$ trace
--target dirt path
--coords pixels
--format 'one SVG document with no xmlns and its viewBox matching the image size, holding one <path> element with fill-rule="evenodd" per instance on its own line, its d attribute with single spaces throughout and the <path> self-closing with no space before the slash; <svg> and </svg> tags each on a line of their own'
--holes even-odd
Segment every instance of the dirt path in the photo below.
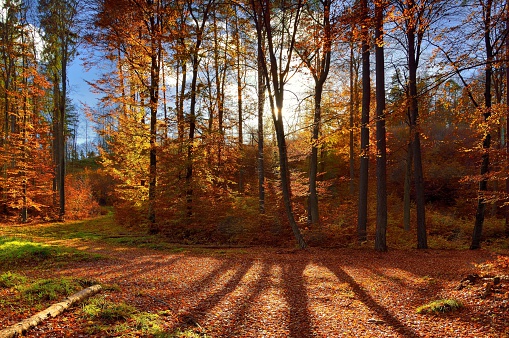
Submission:
<svg viewBox="0 0 509 338">
<path fill-rule="evenodd" d="M 178 328 L 190 327 L 210 337 L 494 337 L 509 337 L 507 294 L 494 294 L 485 299 L 480 298 L 480 288 L 473 287 L 457 291 L 456 287 L 464 276 L 473 272 L 476 264 L 495 258 L 488 251 L 392 251 L 382 254 L 368 250 L 339 249 L 335 250 L 315 249 L 300 251 L 255 248 L 230 252 L 217 250 L 201 254 L 175 253 L 95 244 L 91 242 L 74 242 L 73 246 L 79 249 L 103 254 L 110 258 L 96 261 L 75 263 L 71 266 L 43 271 L 49 276 L 68 276 L 81 277 L 107 284 L 117 285 L 119 289 L 102 292 L 103 296 L 110 300 L 127 303 L 143 311 L 154 313 L 165 310 L 164 329 L 171 333 Z M 76 309 L 49 321 L 28 333 L 28 337 L 61 337 L 63 333 L 73 337 L 92 336 L 87 331 L 87 320 Z M 439 298 L 456 298 L 464 304 L 464 308 L 454 313 L 442 315 L 422 315 L 415 312 L 418 306 Z M 116 332 L 104 332 L 95 336 L 117 336 Z M 41 278 L 41 271 L 27 271 L 27 275 L 36 274 Z"/>
</svg>

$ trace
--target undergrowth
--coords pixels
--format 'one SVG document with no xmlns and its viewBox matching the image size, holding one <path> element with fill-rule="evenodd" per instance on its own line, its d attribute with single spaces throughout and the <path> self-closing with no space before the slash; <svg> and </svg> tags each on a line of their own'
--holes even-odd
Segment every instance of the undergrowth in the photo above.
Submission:
<svg viewBox="0 0 509 338">
<path fill-rule="evenodd" d="M 82 312 L 84 317 L 89 319 L 89 324 L 88 331 L 91 333 L 97 333 L 106 331 L 120 333 L 124 331 L 137 331 L 143 334 L 163 334 L 162 323 L 159 314 L 138 311 L 135 307 L 122 302 L 118 303 L 112 302 L 101 296 L 96 296 L 88 300 L 82 307 Z"/>
<path fill-rule="evenodd" d="M 416 309 L 416 312 L 420 314 L 435 314 L 451 312 L 455 311 L 462 308 L 462 304 L 456 300 L 452 299 L 439 299 L 441 300 L 436 300 L 421 306 Z"/>
</svg>

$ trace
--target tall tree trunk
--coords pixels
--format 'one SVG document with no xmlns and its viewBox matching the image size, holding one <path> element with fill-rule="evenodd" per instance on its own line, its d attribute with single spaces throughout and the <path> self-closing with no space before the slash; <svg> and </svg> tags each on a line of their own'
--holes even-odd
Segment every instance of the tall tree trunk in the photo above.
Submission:
<svg viewBox="0 0 509 338">
<path fill-rule="evenodd" d="M 318 156 L 318 147 L 321 118 L 321 103 L 323 88 L 323 84 L 315 83 L 314 108 L 314 117 L 311 144 L 312 142 L 309 170 L 309 181 L 308 218 L 311 224 L 318 224 L 319 222 L 318 196 L 317 191 Z"/>
<path fill-rule="evenodd" d="M 293 213 L 293 210 L 291 198 L 290 171 L 289 172 L 287 149 L 283 121 L 281 111 L 282 111 L 282 100 L 277 100 L 275 101 L 280 101 L 281 103 L 277 103 L 277 112 L 279 117 L 275 122 L 275 129 L 278 146 L 280 170 L 281 188 L 282 188 L 283 198 L 287 216 L 294 235 L 300 248 L 305 248 L 306 244 L 301 234 Z"/>
<path fill-rule="evenodd" d="M 159 92 L 160 70 L 162 48 L 159 41 L 152 41 L 151 61 L 150 82 L 149 92 L 150 98 L 150 140 L 149 169 L 149 209 L 148 218 L 151 224 L 151 231 L 156 231 L 155 226 L 156 221 L 155 206 L 157 179 L 157 113 L 159 101 Z M 150 19 L 151 31 L 154 35 L 159 34 L 159 22 L 156 22 L 156 19 L 153 14 Z M 153 39 L 157 39 L 157 37 L 153 37 Z"/>
<path fill-rule="evenodd" d="M 376 116 L 377 114 L 376 127 L 377 157 L 376 156 L 377 170 L 377 215 L 375 245 L 375 250 L 380 251 L 387 251 L 386 239 L 387 219 L 387 195 L 386 172 L 386 139 L 385 116 L 385 83 L 384 60 L 383 35 L 383 21 L 385 4 L 375 3 L 375 32 L 376 46 L 375 50 L 376 62 Z"/>
<path fill-rule="evenodd" d="M 67 44 L 63 42 L 61 53 L 61 84 L 62 88 L 60 97 L 58 135 L 59 146 L 58 151 L 58 169 L 59 191 L 59 216 L 60 220 L 64 220 L 65 215 L 65 157 L 66 150 L 65 135 L 66 107 L 67 97 L 67 65 L 69 61 L 68 54 L 68 48 Z M 65 41 L 64 37 L 63 41 Z"/>
<path fill-rule="evenodd" d="M 410 231 L 411 215 L 411 183 L 413 159 L 413 154 L 412 135 L 410 132 L 405 167 L 404 195 L 403 208 L 404 208 L 403 213 L 403 222 L 405 231 Z"/>
<path fill-rule="evenodd" d="M 506 172 L 509 172 L 509 32 L 509 13 L 509 1 L 506 5 L 506 35 L 505 39 L 506 51 L 506 88 L 506 133 L 506 154 L 507 168 Z M 505 236 L 509 238 L 509 204 L 505 208 Z M 509 196 L 509 176 L 506 180 L 506 185 L 505 190 L 507 196 Z"/>
<path fill-rule="evenodd" d="M 367 240 L 367 221 L 368 199 L 368 177 L 369 155 L 369 122 L 370 100 L 371 91 L 370 80 L 370 50 L 368 33 L 368 7 L 367 0 L 361 0 L 361 6 L 363 22 L 362 37 L 362 102 L 361 125 L 361 149 L 360 164 L 359 187 L 358 222 L 357 230 L 359 243 Z"/>
<path fill-rule="evenodd" d="M 237 6 L 235 6 L 235 10 L 236 14 L 235 19 L 235 29 L 236 51 L 237 85 L 237 92 L 238 114 L 238 135 L 239 157 L 239 161 L 238 168 L 239 174 L 238 189 L 240 193 L 244 193 L 244 172 L 242 163 L 243 157 L 243 114 L 243 89 L 241 63 L 241 43 L 239 25 L 238 21 L 239 19 L 239 15 Z"/>
<path fill-rule="evenodd" d="M 293 208 L 291 200 L 291 193 L 290 176 L 282 112 L 284 99 L 284 87 L 290 67 L 290 62 L 295 44 L 295 37 L 297 33 L 297 29 L 302 2 L 298 1 L 295 12 L 288 10 L 292 14 L 290 22 L 293 26 L 291 31 L 284 31 L 290 36 L 288 51 L 286 56 L 287 60 L 286 66 L 282 64 L 282 57 L 276 54 L 276 49 L 274 46 L 274 38 L 272 34 L 271 15 L 271 8 L 272 2 L 268 0 L 256 1 L 252 0 L 251 3 L 253 9 L 256 28 L 259 58 L 263 70 L 263 74 L 269 90 L 269 96 L 278 147 L 280 170 L 281 185 L 286 213 L 295 238 L 300 248 L 305 248 L 306 244 L 293 215 Z M 270 60 L 270 65 L 265 58 L 266 54 Z M 263 43 L 266 39 L 267 45 L 266 49 Z M 262 34 L 266 34 L 264 39 Z"/>
<path fill-rule="evenodd" d="M 484 194 L 486 193 L 488 180 L 486 176 L 488 174 L 490 162 L 489 152 L 491 144 L 491 136 L 488 130 L 486 132 L 483 141 L 483 151 L 480 172 L 481 176 L 481 180 L 479 183 L 479 189 L 477 207 L 475 221 L 470 249 L 479 249 L 482 234 L 486 205 L 486 200 Z M 485 105 L 483 113 L 484 121 L 487 122 L 491 115 L 492 98 L 491 87 L 493 68 L 492 64 L 494 55 L 493 54 L 493 47 L 491 43 L 491 20 L 492 0 L 488 0 L 485 7 L 484 28 L 484 36 L 487 61 L 485 72 L 485 91 L 484 93 Z"/>
<path fill-rule="evenodd" d="M 258 137 L 258 159 L 257 163 L 258 175 L 259 204 L 259 211 L 261 214 L 265 213 L 265 183 L 264 160 L 264 130 L 263 119 L 265 104 L 265 97 L 266 87 L 264 79 L 263 71 L 260 59 L 262 56 L 259 52 L 258 55 L 257 71 L 258 81 L 257 87 L 258 93 L 258 103 L 257 107 L 258 111 L 258 131 L 257 129 Z"/>
<path fill-rule="evenodd" d="M 182 78 L 180 88 L 176 88 L 177 91 L 180 91 L 177 102 L 178 102 L 177 115 L 177 132 L 180 145 L 183 142 L 184 138 L 184 131 L 185 127 L 184 118 L 184 106 L 185 92 L 187 81 L 187 66 L 185 61 L 181 60 L 178 65 L 181 69 L 181 76 Z"/>
<path fill-rule="evenodd" d="M 417 248 L 422 249 L 427 248 L 427 237 L 425 221 L 424 177 L 423 176 L 422 159 L 420 139 L 418 103 L 417 80 L 417 73 L 419 53 L 416 50 L 416 40 L 415 42 L 416 32 L 415 23 L 411 23 L 407 30 L 408 52 L 409 88 L 410 110 L 410 127 L 412 135 L 414 171 L 414 180 L 416 199 L 417 225 Z M 412 12 L 416 6 L 414 1 L 410 0 L 408 9 Z"/>
<path fill-rule="evenodd" d="M 315 57 L 317 67 L 308 67 L 311 69 L 315 83 L 314 106 L 314 114 L 311 145 L 311 153 L 309 175 L 309 195 L 308 218 L 311 224 L 319 224 L 319 213 L 317 187 L 318 161 L 319 139 L 321 124 L 321 106 L 323 90 L 324 85 L 329 73 L 331 56 L 331 42 L 332 36 L 330 21 L 330 0 L 322 1 L 323 7 L 323 37 L 321 37 L 320 46 L 321 53 L 318 53 Z"/>
<path fill-rule="evenodd" d="M 190 100 L 189 123 L 189 134 L 187 150 L 186 181 L 186 192 L 187 214 L 188 218 L 192 216 L 193 190 L 192 180 L 193 176 L 193 167 L 194 141 L 196 129 L 196 113 L 197 91 L 197 83 L 199 70 L 200 58 L 199 52 L 201 47 L 204 29 L 206 23 L 214 0 L 208 0 L 201 19 L 201 23 L 200 24 L 194 16 L 196 27 L 196 40 L 191 57 L 192 64 L 191 93 Z M 193 12 L 192 4 L 188 3 L 190 12 Z"/>
<path fill-rule="evenodd" d="M 187 158 L 186 181 L 186 188 L 187 216 L 190 217 L 192 216 L 193 188 L 192 186 L 193 168 L 193 163 L 194 141 L 196 126 L 196 105 L 198 69 L 198 54 L 193 56 L 192 64 L 193 68 L 192 71 L 190 104 L 189 123 L 189 131 L 187 151 Z"/>
<path fill-rule="evenodd" d="M 350 93 L 349 106 L 349 171 L 350 175 L 349 180 L 349 190 L 350 196 L 353 196 L 355 192 L 355 169 L 354 146 L 354 126 L 355 102 L 357 85 L 353 83 L 357 81 L 357 77 L 354 78 L 354 44 L 352 41 L 350 44 L 349 77 L 349 89 Z"/>
</svg>

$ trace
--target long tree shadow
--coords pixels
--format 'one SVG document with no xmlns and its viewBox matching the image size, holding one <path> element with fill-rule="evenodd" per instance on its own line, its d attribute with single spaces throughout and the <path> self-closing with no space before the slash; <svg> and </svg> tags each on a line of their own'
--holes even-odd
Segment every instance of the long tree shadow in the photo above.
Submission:
<svg viewBox="0 0 509 338">
<path fill-rule="evenodd" d="M 309 262 L 308 260 L 298 260 L 294 261 L 286 262 L 283 267 L 283 272 L 284 294 L 289 307 L 289 325 L 290 337 L 312 337 L 312 330 L 310 316 L 308 308 L 308 298 L 303 274 L 306 267 Z"/>
<path fill-rule="evenodd" d="M 230 277 L 227 283 L 223 286 L 210 294 L 208 294 L 196 304 L 182 311 L 178 314 L 178 322 L 184 325 L 198 326 L 200 321 L 204 319 L 207 313 L 214 307 L 224 298 L 230 293 L 233 292 L 244 276 L 253 264 L 252 260 L 240 262 L 241 266 L 236 269 L 232 277 Z M 199 286 L 206 290 L 214 285 L 218 278 L 224 273 L 231 269 L 233 265 L 231 261 L 225 262 L 221 267 L 221 268 L 214 271 L 214 273 L 201 280 L 194 283 L 194 287 L 186 288 L 191 292 L 197 292 L 195 287 Z"/>
<path fill-rule="evenodd" d="M 389 325 L 398 333 L 405 337 L 416 338 L 420 337 L 413 329 L 407 326 L 376 301 L 347 273 L 340 267 L 325 260 L 320 260 L 319 263 L 326 267 L 337 276 L 336 277 L 350 284 L 351 287 L 358 299 L 364 303 L 368 308 L 379 316 L 383 321 L 385 323 Z"/>
<path fill-rule="evenodd" d="M 235 325 L 229 327 L 228 329 L 224 330 L 223 334 L 229 337 L 239 337 L 244 334 L 242 325 L 240 325 L 247 317 L 248 312 L 264 289 L 268 286 L 269 274 L 271 266 L 265 262 L 263 262 L 260 274 L 255 283 L 249 287 L 249 293 L 244 296 L 242 304 L 236 306 L 232 313 L 230 322 Z"/>
</svg>

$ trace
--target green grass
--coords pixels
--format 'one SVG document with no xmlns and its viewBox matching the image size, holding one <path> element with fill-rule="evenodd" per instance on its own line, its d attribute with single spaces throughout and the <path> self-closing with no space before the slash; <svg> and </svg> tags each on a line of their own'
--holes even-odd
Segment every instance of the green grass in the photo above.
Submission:
<svg viewBox="0 0 509 338">
<path fill-rule="evenodd" d="M 147 234 L 147 229 L 143 227 L 127 228 L 122 225 L 118 225 L 115 221 L 113 213 L 109 213 L 96 218 L 79 221 L 60 223 L 59 222 L 48 225 L 36 226 L 28 226 L 12 228 L 7 226 L 0 225 L 0 234 L 8 235 L 27 238 L 36 237 L 41 237 L 45 239 L 60 240 L 102 241 L 108 243 L 118 245 L 149 248 L 159 250 L 179 251 L 183 249 L 176 246 L 165 242 L 160 236 Z"/>
<path fill-rule="evenodd" d="M 184 330 L 178 329 L 173 332 L 167 332 L 159 334 L 156 334 L 155 337 L 160 338 L 208 338 L 211 337 L 203 333 L 197 332 L 195 330 L 191 329 L 186 329 Z"/>
<path fill-rule="evenodd" d="M 80 279 L 67 278 L 37 279 L 29 278 L 17 273 L 8 271 L 4 273 L 0 274 L 0 288 L 7 288 L 11 289 L 11 296 L 4 299 L 0 299 L 0 310 L 8 308 L 12 311 L 19 313 L 32 313 L 34 308 L 39 310 L 47 307 L 52 303 L 60 301 L 72 294 L 90 285 L 96 284 L 95 281 Z"/>
<path fill-rule="evenodd" d="M 16 267 L 23 268 L 24 265 L 32 265 L 62 263 L 73 261 L 86 261 L 100 258 L 100 255 L 87 253 L 77 250 L 69 248 L 45 244 L 31 241 L 27 239 L 7 237 L 0 237 L 0 267 Z"/>
<path fill-rule="evenodd" d="M 89 328 L 90 333 L 108 331 L 120 333 L 123 331 L 138 331 L 146 334 L 159 335 L 163 333 L 162 328 L 162 322 L 158 314 L 143 312 L 138 311 L 135 307 L 127 304 L 123 302 L 119 303 L 115 303 L 108 300 L 101 296 L 97 296 L 90 299 L 83 305 L 82 309 L 83 315 L 93 323 Z"/>
<path fill-rule="evenodd" d="M 0 287 L 3 288 L 9 288 L 14 287 L 18 285 L 23 284 L 27 282 L 27 278 L 19 274 L 8 271 L 9 272 L 2 273 L 0 276 Z"/>
<path fill-rule="evenodd" d="M 436 300 L 421 306 L 416 309 L 416 312 L 420 314 L 435 314 L 451 312 L 455 311 L 462 308 L 462 304 L 456 300 L 452 299 L 439 299 L 441 300 Z"/>
<path fill-rule="evenodd" d="M 20 292 L 22 296 L 30 300 L 33 300 L 38 302 L 45 301 L 53 301 L 62 299 L 76 292 L 82 288 L 82 285 L 76 280 L 68 278 L 63 278 L 59 279 L 41 279 L 29 285 L 19 285 L 17 288 Z"/>
<path fill-rule="evenodd" d="M 136 313 L 136 308 L 132 306 L 128 305 L 124 303 L 114 303 L 106 300 L 104 297 L 98 296 L 90 299 L 83 307 L 83 311 L 84 315 L 92 319 L 98 319 L 109 322 L 129 319 L 132 315 Z"/>
</svg>

